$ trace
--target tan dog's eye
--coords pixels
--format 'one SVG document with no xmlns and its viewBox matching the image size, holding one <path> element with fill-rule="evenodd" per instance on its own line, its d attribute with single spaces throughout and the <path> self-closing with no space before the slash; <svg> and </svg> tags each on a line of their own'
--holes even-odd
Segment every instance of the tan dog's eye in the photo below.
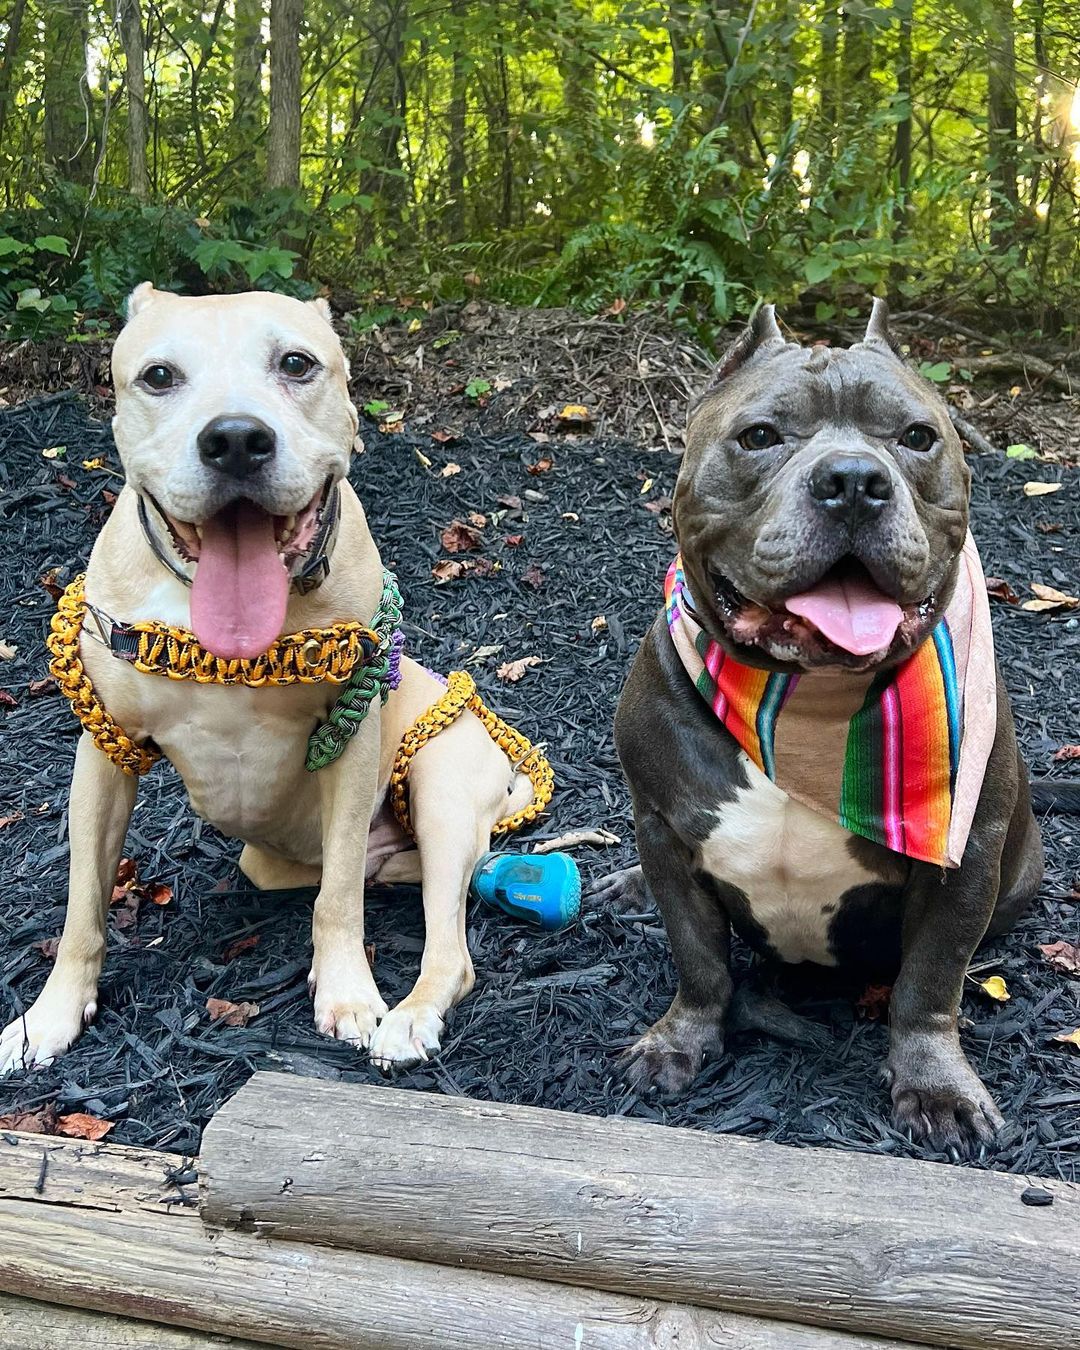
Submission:
<svg viewBox="0 0 1080 1350">
<path fill-rule="evenodd" d="M 306 354 L 298 351 L 285 354 L 279 362 L 279 368 L 288 377 L 294 379 L 301 379 L 308 375 L 314 368 L 316 364 L 315 360 Z"/>
<path fill-rule="evenodd" d="M 175 372 L 169 366 L 159 363 L 155 363 L 145 368 L 138 377 L 138 382 L 154 393 L 163 392 L 173 387 L 176 382 Z"/>
<path fill-rule="evenodd" d="M 782 439 L 776 429 L 769 424 L 763 423 L 753 425 L 742 432 L 738 438 L 738 443 L 743 449 L 751 451 L 758 451 L 773 447 L 781 443 Z"/>
<path fill-rule="evenodd" d="M 925 452 L 931 449 L 938 439 L 937 434 L 933 428 L 925 424 L 916 423 L 908 427 L 899 438 L 899 443 L 905 448 L 918 452 Z"/>
</svg>

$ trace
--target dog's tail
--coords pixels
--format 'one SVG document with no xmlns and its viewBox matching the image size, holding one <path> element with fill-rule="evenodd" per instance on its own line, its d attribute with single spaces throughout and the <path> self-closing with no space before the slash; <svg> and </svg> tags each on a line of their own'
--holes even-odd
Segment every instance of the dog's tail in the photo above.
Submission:
<svg viewBox="0 0 1080 1350">
<path fill-rule="evenodd" d="M 1044 779 L 1032 780 L 1031 785 L 1032 806 L 1034 810 L 1066 814 L 1080 814 L 1080 780 Z"/>
</svg>

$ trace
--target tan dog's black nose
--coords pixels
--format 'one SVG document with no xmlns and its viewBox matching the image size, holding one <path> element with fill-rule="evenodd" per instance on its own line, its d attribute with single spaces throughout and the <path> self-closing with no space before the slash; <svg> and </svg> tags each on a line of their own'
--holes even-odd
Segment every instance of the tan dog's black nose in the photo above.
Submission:
<svg viewBox="0 0 1080 1350">
<path fill-rule="evenodd" d="M 853 523 L 858 519 L 880 513 L 893 497 L 893 486 L 890 476 L 880 462 L 868 456 L 848 452 L 822 457 L 811 471 L 808 484 L 810 493 L 821 508 L 831 515 L 847 519 Z"/>
<path fill-rule="evenodd" d="M 221 416 L 211 420 L 198 435 L 197 442 L 200 455 L 204 462 L 230 477 L 245 478 L 253 474 L 275 454 L 276 438 L 274 431 L 259 419 L 251 416 Z"/>
</svg>

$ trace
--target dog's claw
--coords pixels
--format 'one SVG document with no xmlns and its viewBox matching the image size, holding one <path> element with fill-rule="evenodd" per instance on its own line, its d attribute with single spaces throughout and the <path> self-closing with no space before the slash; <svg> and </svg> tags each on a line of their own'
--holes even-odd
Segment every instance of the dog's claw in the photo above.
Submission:
<svg viewBox="0 0 1080 1350">
<path fill-rule="evenodd" d="M 406 999 L 389 1012 L 382 1020 L 371 1041 L 371 1061 L 378 1068 L 387 1071 L 394 1067 L 429 1061 L 432 1055 L 439 1051 L 444 1024 L 442 1016 L 434 1005 L 423 1003 L 412 1004 Z"/>
</svg>

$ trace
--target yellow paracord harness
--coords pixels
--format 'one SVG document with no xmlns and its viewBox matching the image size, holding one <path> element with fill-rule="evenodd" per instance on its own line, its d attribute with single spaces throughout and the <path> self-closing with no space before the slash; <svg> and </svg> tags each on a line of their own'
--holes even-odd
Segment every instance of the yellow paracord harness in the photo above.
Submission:
<svg viewBox="0 0 1080 1350">
<path fill-rule="evenodd" d="M 358 623 L 346 622 L 281 637 L 267 652 L 250 660 L 224 660 L 208 652 L 186 631 L 156 622 L 130 625 L 135 645 L 129 657 L 136 671 L 205 683 L 256 687 L 325 682 L 344 684 L 380 641 L 380 634 Z M 538 817 L 552 798 L 554 779 L 551 767 L 541 751 L 484 705 L 468 672 L 452 672 L 446 693 L 409 727 L 394 760 L 390 789 L 392 806 L 401 828 L 411 834 L 407 795 L 408 764 L 419 749 L 468 709 L 478 717 L 490 736 L 533 785 L 533 800 L 522 810 L 494 825 L 493 834 L 507 833 Z M 98 748 L 128 775 L 143 775 L 161 758 L 161 752 L 135 743 L 104 708 L 82 663 L 79 642 L 88 607 L 80 575 L 61 595 L 47 642 L 51 654 L 50 671 L 75 714 Z"/>
</svg>

